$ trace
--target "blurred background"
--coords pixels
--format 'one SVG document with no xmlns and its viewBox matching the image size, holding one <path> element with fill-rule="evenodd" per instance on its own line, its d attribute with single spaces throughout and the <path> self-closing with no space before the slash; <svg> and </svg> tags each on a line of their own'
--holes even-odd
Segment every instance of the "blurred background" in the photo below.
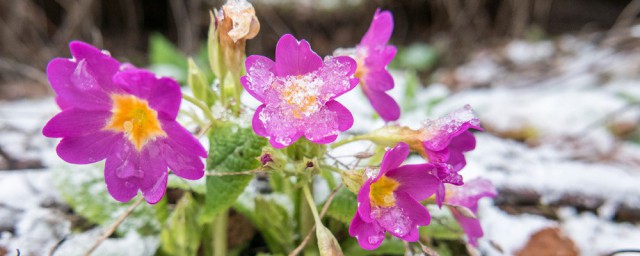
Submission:
<svg viewBox="0 0 640 256">
<path fill-rule="evenodd" d="M 395 28 L 390 42 L 400 49 L 391 67 L 397 88 L 390 92 L 401 105 L 403 112 L 400 124 L 416 127 L 427 118 L 435 118 L 469 103 L 477 112 L 485 132 L 477 133 L 478 148 L 469 154 L 464 178 L 483 177 L 491 180 L 501 193 L 495 199 L 482 201 L 479 214 L 486 234 L 478 250 L 483 255 L 608 255 L 626 249 L 640 249 L 640 50 L 640 0 L 430 0 L 408 1 L 324 0 L 254 0 L 254 6 L 262 28 L 257 37 L 247 41 L 247 53 L 273 57 L 276 43 L 281 35 L 288 33 L 309 41 L 313 49 L 324 57 L 336 49 L 354 47 L 366 31 L 377 8 L 389 10 L 394 14 Z M 184 56 L 192 56 L 202 65 L 210 9 L 223 5 L 223 1 L 196 0 L 0 0 L 0 255 L 13 255 L 17 247 L 26 255 L 44 255 L 55 250 L 58 255 L 73 255 L 73 248 L 92 243 L 101 232 L 96 218 L 109 223 L 114 216 L 87 217 L 77 206 L 94 200 L 115 209 L 117 204 L 103 192 L 104 201 L 96 200 L 88 188 L 66 190 L 101 178 L 90 176 L 63 177 L 72 167 L 61 162 L 54 153 L 55 140 L 42 138 L 41 131 L 44 122 L 57 112 L 44 70 L 51 58 L 71 56 L 67 46 L 70 40 L 81 40 L 109 50 L 115 58 L 184 80 L 187 65 Z M 135 255 L 152 255 L 158 247 L 157 238 L 122 233 L 109 239 L 99 255 L 117 255 L 122 248 L 135 250 Z M 251 243 L 242 256 L 267 250 L 250 222 L 238 214 L 232 214 L 236 225 L 231 227 L 231 245 Z M 367 103 L 360 95 L 345 95 L 342 100 L 357 117 L 351 133 L 365 132 L 384 123 L 373 117 Z M 461 241 L 431 234 L 442 255 L 459 255 L 468 253 Z M 69 201 L 69 196 L 85 194 L 87 201 Z M 343 232 L 337 239 L 351 239 Z"/>
</svg>

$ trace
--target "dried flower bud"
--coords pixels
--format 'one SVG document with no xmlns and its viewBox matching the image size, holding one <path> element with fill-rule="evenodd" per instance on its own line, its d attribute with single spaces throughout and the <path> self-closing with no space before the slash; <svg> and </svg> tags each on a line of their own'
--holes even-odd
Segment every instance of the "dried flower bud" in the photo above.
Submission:
<svg viewBox="0 0 640 256">
<path fill-rule="evenodd" d="M 255 37 L 259 31 L 260 25 L 255 13 L 255 10 L 249 2 L 245 0 L 230 0 L 222 7 L 224 16 L 224 22 L 232 25 L 230 30 L 227 31 L 227 35 L 235 42 L 241 39 L 251 39 Z"/>
<path fill-rule="evenodd" d="M 348 189 L 354 193 L 358 193 L 362 185 L 366 180 L 364 172 L 364 170 L 354 170 L 350 171 L 345 171 L 340 173 L 342 178 L 342 181 Z"/>
<path fill-rule="evenodd" d="M 272 159 L 270 154 L 266 153 L 268 154 L 263 154 L 260 158 L 261 164 L 264 165 L 265 165 L 270 162 L 273 162 L 273 159 Z"/>
<path fill-rule="evenodd" d="M 340 256 L 344 255 L 339 244 L 331 232 L 327 228 L 320 224 L 316 228 L 316 233 L 318 244 L 319 251 L 321 256 Z"/>
</svg>

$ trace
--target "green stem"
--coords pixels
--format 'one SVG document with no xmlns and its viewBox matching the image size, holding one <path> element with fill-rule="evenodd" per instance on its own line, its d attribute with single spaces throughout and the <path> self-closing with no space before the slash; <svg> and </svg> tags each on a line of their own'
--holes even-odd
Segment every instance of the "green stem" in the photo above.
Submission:
<svg viewBox="0 0 640 256">
<path fill-rule="evenodd" d="M 324 169 L 325 168 L 329 170 L 330 171 L 335 172 L 339 174 L 342 174 L 346 172 L 347 171 L 338 168 L 331 165 L 327 165 L 323 164 L 319 166 Z"/>
<path fill-rule="evenodd" d="M 309 244 L 315 244 L 315 235 L 311 230 L 313 229 L 315 216 L 310 209 L 310 207 L 306 205 L 305 201 L 308 201 L 306 194 L 309 189 L 307 183 L 303 187 L 302 192 L 298 190 L 298 205 L 299 213 L 298 217 L 299 223 L 300 236 L 303 237 L 307 234 L 312 233 L 311 237 L 308 242 L 304 247 L 302 255 L 315 255 L 317 252 L 313 246 L 309 246 Z M 305 193 L 305 187 L 307 191 Z"/>
<path fill-rule="evenodd" d="M 370 136 L 366 135 L 362 135 L 352 136 L 350 137 L 334 143 L 330 146 L 334 149 L 343 145 L 353 142 L 363 140 L 369 140 L 371 139 Z"/>
<path fill-rule="evenodd" d="M 319 216 L 315 202 L 312 196 L 309 188 L 308 185 L 304 185 L 302 189 L 307 202 L 308 203 L 317 226 L 318 225 L 321 223 L 321 220 Z"/>
<path fill-rule="evenodd" d="M 227 255 L 227 237 L 228 215 L 228 209 L 218 214 L 214 221 L 213 226 L 214 232 L 213 236 L 214 256 L 223 256 Z"/>
<path fill-rule="evenodd" d="M 216 120 L 213 115 L 211 111 L 207 105 L 201 101 L 191 96 L 184 94 L 181 96 L 187 101 L 191 103 L 202 110 L 206 117 L 210 119 L 212 123 Z"/>
</svg>

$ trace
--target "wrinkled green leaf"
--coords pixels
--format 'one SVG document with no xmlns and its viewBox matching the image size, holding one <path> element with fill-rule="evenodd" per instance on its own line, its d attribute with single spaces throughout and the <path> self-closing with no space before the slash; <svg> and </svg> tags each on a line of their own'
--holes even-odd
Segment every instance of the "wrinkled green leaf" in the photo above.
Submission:
<svg viewBox="0 0 640 256">
<path fill-rule="evenodd" d="M 197 255 L 198 249 L 200 244 L 202 229 L 201 231 L 202 226 L 197 221 L 200 208 L 196 200 L 195 201 L 190 193 L 185 193 L 184 195 L 177 204 L 175 209 L 163 227 L 160 237 L 161 240 L 160 255 L 175 255 L 188 256 Z"/>
<path fill-rule="evenodd" d="M 433 206 L 429 204 L 428 209 L 432 214 L 432 218 L 429 226 L 421 226 L 419 230 L 421 235 L 421 236 L 435 238 L 433 239 L 453 240 L 461 239 L 460 238 L 464 233 L 457 222 L 453 217 L 451 213 L 446 209 L 440 210 Z"/>
<path fill-rule="evenodd" d="M 129 203 L 121 203 L 112 198 L 108 192 L 104 182 L 103 172 L 104 164 L 97 164 L 88 166 L 60 169 L 54 169 L 55 175 L 55 183 L 62 197 L 71 207 L 77 214 L 94 223 L 102 225 L 110 225 L 122 214 L 123 214 L 136 199 L 132 199 Z M 122 234 L 132 231 L 136 231 L 142 235 L 150 235 L 157 234 L 160 230 L 160 224 L 154 216 L 154 207 L 144 202 L 137 207 L 117 229 L 118 233 Z"/>
<path fill-rule="evenodd" d="M 207 161 L 207 168 L 212 172 L 235 172 L 251 170 L 258 168 L 261 164 L 257 159 L 260 155 L 262 151 L 262 147 L 268 142 L 264 138 L 256 136 L 251 128 L 241 128 L 236 125 L 227 123 L 217 127 L 211 132 L 209 137 L 210 143 L 209 157 Z M 226 209 L 232 205 L 243 191 L 249 182 L 254 177 L 251 175 L 232 175 L 228 176 L 206 176 L 206 190 L 205 207 L 200 219 L 201 223 L 206 223 L 212 221 L 216 214 Z"/>
<path fill-rule="evenodd" d="M 327 211 L 327 215 L 340 221 L 348 225 L 349 225 L 352 219 L 356 212 L 357 208 L 357 199 L 356 195 L 347 189 L 343 187 L 337 193 Z"/>
</svg>

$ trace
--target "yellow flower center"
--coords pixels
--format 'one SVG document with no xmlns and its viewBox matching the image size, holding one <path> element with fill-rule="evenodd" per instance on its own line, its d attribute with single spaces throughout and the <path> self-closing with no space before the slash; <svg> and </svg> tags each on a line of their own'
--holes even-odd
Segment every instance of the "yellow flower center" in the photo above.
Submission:
<svg viewBox="0 0 640 256">
<path fill-rule="evenodd" d="M 113 113 L 109 122 L 104 129 L 125 133 L 130 141 L 134 144 L 136 150 L 140 151 L 147 142 L 158 137 L 164 137 L 168 135 L 161 128 L 160 123 L 157 117 L 157 112 L 149 107 L 148 102 L 131 95 L 127 95 L 113 94 L 111 98 L 113 102 L 112 113 Z"/>
<path fill-rule="evenodd" d="M 305 116 L 309 116 L 320 109 L 317 95 L 318 93 L 319 86 L 312 76 L 295 76 L 284 81 L 281 93 L 282 100 L 284 100 L 288 105 L 293 107 L 293 113 L 294 117 L 299 119 Z"/>
<path fill-rule="evenodd" d="M 396 181 L 383 175 L 375 183 L 371 184 L 369 197 L 371 202 L 373 206 L 384 207 L 390 207 L 395 206 L 395 198 L 393 194 L 395 190 L 400 184 Z"/>
</svg>

